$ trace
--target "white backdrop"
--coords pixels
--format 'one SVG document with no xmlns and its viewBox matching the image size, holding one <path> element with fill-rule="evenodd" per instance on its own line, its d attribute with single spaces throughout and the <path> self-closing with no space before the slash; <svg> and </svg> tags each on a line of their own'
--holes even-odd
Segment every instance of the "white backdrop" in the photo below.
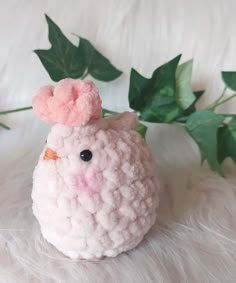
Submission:
<svg viewBox="0 0 236 283">
<path fill-rule="evenodd" d="M 14 283 L 23 282 L 140 282 L 236 282 L 236 202 L 234 172 L 228 167 L 228 178 L 225 180 L 211 173 L 206 166 L 200 168 L 198 150 L 182 129 L 176 126 L 150 126 L 147 140 L 155 156 L 163 183 L 162 199 L 157 224 L 145 240 L 137 249 L 114 259 L 107 259 L 98 263 L 71 262 L 58 253 L 41 238 L 37 224 L 31 212 L 31 200 L 32 172 L 45 141 L 49 127 L 37 118 L 32 111 L 0 116 L 0 121 L 12 127 L 11 131 L 0 130 L 0 282 Z M 132 66 L 145 76 L 150 76 L 153 70 L 159 65 L 182 53 L 182 62 L 194 57 L 193 88 L 198 89 L 206 89 L 206 94 L 199 106 L 209 103 L 221 93 L 223 86 L 220 77 L 220 70 L 236 70 L 236 19 L 235 15 L 236 5 L 235 0 L 118 0 L 71 0 L 67 1 L 57 0 L 10 0 L 0 2 L 0 110 L 29 106 L 39 87 L 52 82 L 33 50 L 49 48 L 48 33 L 44 13 L 48 14 L 62 29 L 72 42 L 77 43 L 77 39 L 72 32 L 88 39 L 124 73 L 118 80 L 108 83 L 97 82 L 103 102 L 103 107 L 120 111 L 129 109 L 127 97 L 130 70 Z M 219 110 L 235 112 L 236 101 L 229 103 Z"/>
</svg>

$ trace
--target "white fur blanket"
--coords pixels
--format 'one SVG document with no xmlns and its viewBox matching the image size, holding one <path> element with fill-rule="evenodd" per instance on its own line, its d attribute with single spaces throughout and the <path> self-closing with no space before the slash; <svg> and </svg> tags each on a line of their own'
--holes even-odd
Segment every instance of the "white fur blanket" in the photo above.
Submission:
<svg viewBox="0 0 236 283">
<path fill-rule="evenodd" d="M 12 127 L 11 131 L 0 130 L 0 283 L 17 283 L 56 282 L 60 283 L 87 282 L 92 283 L 113 282 L 126 283 L 155 282 L 174 283 L 195 282 L 230 283 L 236 282 L 236 170 L 229 162 L 224 169 L 227 173 L 227 178 L 223 179 L 210 171 L 206 165 L 201 167 L 197 148 L 182 129 L 174 125 L 150 125 L 147 140 L 156 158 L 159 172 L 163 182 L 160 208 L 156 225 L 141 244 L 135 249 L 116 258 L 95 262 L 74 261 L 67 259 L 42 239 L 37 223 L 31 212 L 31 202 L 32 172 L 45 141 L 49 127 L 39 120 L 30 110 L 29 112 L 1 116 L 1 120 Z M 97 82 L 103 101 L 103 105 L 107 108 L 120 111 L 129 109 L 127 98 L 130 68 L 133 67 L 146 76 L 150 76 L 155 67 L 183 52 L 183 61 L 195 57 L 193 80 L 194 89 L 207 89 L 206 94 L 200 106 L 209 103 L 221 93 L 223 86 L 220 77 L 220 70 L 236 69 L 236 39 L 235 34 L 236 20 L 235 16 L 236 4 L 235 0 L 146 0 L 99 0 L 50 0 L 35 1 L 25 0 L 12 0 L 0 2 L 0 109 L 9 109 L 31 105 L 31 100 L 41 85 L 53 83 L 32 50 L 40 48 L 48 48 L 47 29 L 44 13 L 48 14 L 74 43 L 77 39 L 71 34 L 73 32 L 87 38 L 119 68 L 125 72 L 118 80 L 108 83 Z M 221 110 L 233 112 L 236 105 L 236 101 L 228 104 Z"/>
</svg>

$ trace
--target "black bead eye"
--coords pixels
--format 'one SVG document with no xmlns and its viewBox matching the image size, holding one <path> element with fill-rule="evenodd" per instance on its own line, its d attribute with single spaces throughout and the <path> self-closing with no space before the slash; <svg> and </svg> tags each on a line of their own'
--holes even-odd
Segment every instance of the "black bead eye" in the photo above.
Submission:
<svg viewBox="0 0 236 283">
<path fill-rule="evenodd" d="M 92 158 L 92 152 L 91 151 L 86 149 L 86 150 L 81 151 L 80 156 L 81 160 L 86 161 L 86 162 L 91 160 Z"/>
</svg>

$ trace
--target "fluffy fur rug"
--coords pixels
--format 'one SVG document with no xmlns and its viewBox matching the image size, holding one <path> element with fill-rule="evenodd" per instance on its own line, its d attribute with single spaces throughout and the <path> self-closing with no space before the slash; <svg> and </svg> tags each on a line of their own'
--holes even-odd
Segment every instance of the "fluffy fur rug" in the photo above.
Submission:
<svg viewBox="0 0 236 283">
<path fill-rule="evenodd" d="M 103 282 L 136 283 L 143 282 L 174 283 L 195 282 L 230 283 L 236 282 L 236 170 L 229 161 L 223 166 L 228 178 L 224 179 L 211 172 L 205 164 L 201 167 L 197 148 L 179 126 L 150 125 L 147 140 L 156 158 L 159 174 L 162 181 L 161 203 L 156 225 L 141 244 L 135 249 L 116 258 L 93 262 L 69 260 L 44 241 L 39 231 L 38 225 L 32 214 L 31 205 L 32 172 L 44 143 L 49 128 L 30 111 L 1 117 L 1 121 L 13 127 L 11 131 L 0 131 L 0 283 L 46 283 Z M 147 1 L 131 0 L 110 1 L 106 0 L 34 1 L 20 0 L 1 1 L 0 8 L 0 109 L 7 109 L 30 105 L 33 97 L 41 85 L 53 83 L 31 50 L 49 47 L 46 23 L 43 16 L 46 12 L 63 30 L 75 44 L 77 39 L 71 33 L 73 32 L 91 40 L 116 66 L 124 71 L 124 75 L 116 81 L 108 83 L 97 82 L 105 107 L 119 111 L 128 109 L 127 94 L 131 65 L 146 76 L 150 75 L 155 67 L 183 52 L 183 61 L 195 57 L 193 81 L 195 89 L 207 89 L 206 98 L 200 104 L 208 104 L 221 93 L 223 86 L 220 80 L 220 70 L 225 69 L 236 69 L 236 43 L 235 32 L 236 20 L 234 13 L 236 6 L 236 1 L 206 0 L 192 1 L 186 0 L 151 0 Z M 233 112 L 236 102 L 225 105 L 224 110 Z"/>
</svg>

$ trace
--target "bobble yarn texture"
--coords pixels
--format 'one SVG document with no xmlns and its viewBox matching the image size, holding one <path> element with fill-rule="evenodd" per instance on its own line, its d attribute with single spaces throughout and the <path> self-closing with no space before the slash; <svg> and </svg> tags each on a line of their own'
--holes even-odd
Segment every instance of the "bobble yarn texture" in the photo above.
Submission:
<svg viewBox="0 0 236 283">
<path fill-rule="evenodd" d="M 138 245 L 154 223 L 156 218 L 156 211 L 159 200 L 158 196 L 159 188 L 158 181 L 155 175 L 155 166 L 150 152 L 142 138 L 136 131 L 138 120 L 136 114 L 126 112 L 114 117 L 100 118 L 96 115 L 96 120 L 91 113 L 102 113 L 97 104 L 98 98 L 95 94 L 96 103 L 89 104 L 91 97 L 88 92 L 89 99 L 84 111 L 90 111 L 89 116 L 81 113 L 77 122 L 73 117 L 73 123 L 79 126 L 72 126 L 67 114 L 66 120 L 62 123 L 54 123 L 47 139 L 47 143 L 40 157 L 34 172 L 32 196 L 33 202 L 33 212 L 38 220 L 44 238 L 64 254 L 73 259 L 85 259 L 92 260 L 107 257 L 113 257 Z M 85 81 L 67 79 L 60 82 L 56 86 L 67 85 L 65 95 L 73 91 L 74 105 L 81 94 L 73 85 L 86 84 Z M 34 101 L 39 101 L 42 94 L 41 90 Z M 33 104 L 34 109 L 38 107 L 38 102 Z M 41 111 L 46 121 L 45 111 Z M 86 122 L 82 121 L 81 117 L 85 117 Z M 51 118 L 56 115 L 50 113 Z M 94 112 L 90 110 L 95 107 Z M 73 102 L 71 108 L 74 109 Z M 69 125 L 65 122 L 69 121 Z"/>
</svg>

